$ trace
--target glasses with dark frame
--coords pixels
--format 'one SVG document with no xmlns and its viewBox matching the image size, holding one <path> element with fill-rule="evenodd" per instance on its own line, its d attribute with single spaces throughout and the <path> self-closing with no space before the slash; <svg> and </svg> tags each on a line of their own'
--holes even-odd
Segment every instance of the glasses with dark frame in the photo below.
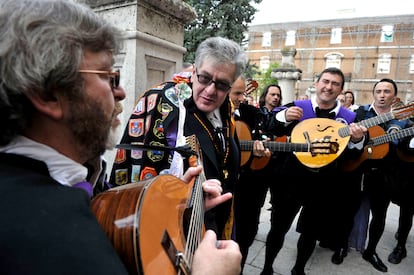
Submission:
<svg viewBox="0 0 414 275">
<path fill-rule="evenodd" d="M 78 72 L 82 73 L 101 74 L 106 74 L 109 78 L 109 82 L 111 86 L 112 89 L 116 89 L 119 87 L 120 81 L 120 70 L 111 71 L 99 70 L 78 70 Z"/>
<path fill-rule="evenodd" d="M 196 73 L 198 81 L 200 84 L 208 86 L 212 84 L 210 83 L 214 83 L 214 85 L 217 90 L 220 90 L 226 92 L 230 89 L 231 89 L 231 85 L 225 82 L 221 81 L 217 81 L 213 80 L 210 76 L 202 74 L 198 74 L 196 71 Z"/>
</svg>

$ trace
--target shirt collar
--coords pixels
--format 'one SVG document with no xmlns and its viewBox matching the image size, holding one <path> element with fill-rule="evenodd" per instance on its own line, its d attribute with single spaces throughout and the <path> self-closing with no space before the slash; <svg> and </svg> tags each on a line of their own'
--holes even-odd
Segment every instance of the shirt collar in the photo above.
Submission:
<svg viewBox="0 0 414 275">
<path fill-rule="evenodd" d="M 72 186 L 77 183 L 86 180 L 87 174 L 88 173 L 87 168 L 67 157 L 50 147 L 44 144 L 36 142 L 35 141 L 23 136 L 18 136 L 5 147 L 0 147 L 0 152 L 17 154 L 32 158 L 46 163 L 51 177 L 63 185 Z"/>
<path fill-rule="evenodd" d="M 330 113 L 334 112 L 336 116 L 338 114 L 341 106 L 339 102 L 337 101 L 336 105 L 330 112 Z M 311 101 L 313 110 L 316 114 L 316 108 L 319 107 L 317 103 L 315 98 L 312 98 Z"/>
</svg>

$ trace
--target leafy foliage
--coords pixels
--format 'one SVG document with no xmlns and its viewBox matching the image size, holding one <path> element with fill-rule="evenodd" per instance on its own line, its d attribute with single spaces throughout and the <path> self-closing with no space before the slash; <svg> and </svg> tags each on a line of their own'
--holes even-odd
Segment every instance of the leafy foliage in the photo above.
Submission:
<svg viewBox="0 0 414 275">
<path fill-rule="evenodd" d="M 184 45 L 187 49 L 187 52 L 184 57 L 184 62 L 194 62 L 194 56 L 197 46 L 204 40 L 209 37 L 218 36 L 226 37 L 235 41 L 238 43 L 243 44 L 244 34 L 248 29 L 248 24 L 252 21 L 257 10 L 251 3 L 259 3 L 263 0 L 187 0 L 186 2 L 194 8 L 197 14 L 197 18 L 186 26 L 184 37 Z"/>
<path fill-rule="evenodd" d="M 270 64 L 268 69 L 266 71 L 262 72 L 260 76 L 257 77 L 260 79 L 259 84 L 260 82 L 259 89 L 262 90 L 267 86 L 271 84 L 276 84 L 278 83 L 277 79 L 271 77 L 271 74 L 273 70 L 279 67 L 279 64 L 276 62 Z"/>
</svg>

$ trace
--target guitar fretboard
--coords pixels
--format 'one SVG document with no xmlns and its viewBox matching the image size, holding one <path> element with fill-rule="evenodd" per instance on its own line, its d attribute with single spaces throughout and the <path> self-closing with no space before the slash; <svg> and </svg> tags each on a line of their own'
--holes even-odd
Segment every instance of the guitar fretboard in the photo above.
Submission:
<svg viewBox="0 0 414 275">
<path fill-rule="evenodd" d="M 398 131 L 387 134 L 373 138 L 371 140 L 372 144 L 375 146 L 389 142 L 395 140 L 401 139 L 405 137 L 412 136 L 414 135 L 414 127 L 409 127 L 411 128 L 406 128 Z"/>
<path fill-rule="evenodd" d="M 284 152 L 309 152 L 310 150 L 309 145 L 305 143 L 299 143 L 277 142 L 273 142 L 269 141 L 267 142 L 263 142 L 264 147 L 269 148 L 269 150 L 275 152 L 275 151 Z M 241 151 L 249 151 L 253 150 L 253 147 L 254 141 L 248 140 L 240 140 L 240 147 Z"/>
<path fill-rule="evenodd" d="M 409 118 L 413 116 L 414 114 L 414 103 L 412 103 L 405 106 L 399 107 L 390 112 L 378 115 L 379 116 L 374 117 L 361 121 L 357 123 L 358 125 L 363 126 L 367 128 L 384 123 L 393 119 L 397 119 L 399 120 Z M 341 128 L 338 130 L 338 134 L 343 138 L 349 136 L 350 134 L 349 126 L 344 126 L 346 127 Z"/>
</svg>

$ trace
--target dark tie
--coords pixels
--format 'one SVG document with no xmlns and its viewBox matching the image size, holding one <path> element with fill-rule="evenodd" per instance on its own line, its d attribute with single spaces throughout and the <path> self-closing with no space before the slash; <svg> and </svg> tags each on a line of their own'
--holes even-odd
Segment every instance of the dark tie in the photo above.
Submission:
<svg viewBox="0 0 414 275">
<path fill-rule="evenodd" d="M 336 114 L 335 112 L 331 112 L 331 110 L 321 109 L 318 107 L 316 107 L 315 112 L 316 112 L 316 116 L 319 118 L 327 118 L 331 119 L 335 118 Z"/>
</svg>

